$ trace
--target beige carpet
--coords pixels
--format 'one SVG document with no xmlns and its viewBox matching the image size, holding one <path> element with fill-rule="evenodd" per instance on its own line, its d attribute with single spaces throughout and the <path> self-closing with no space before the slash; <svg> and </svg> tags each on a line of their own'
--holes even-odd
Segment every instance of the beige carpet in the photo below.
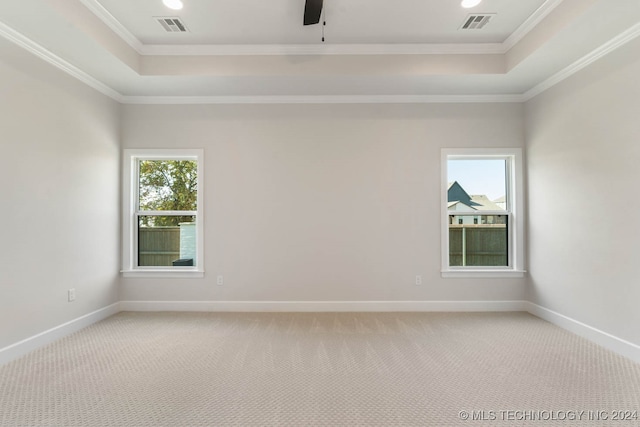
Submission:
<svg viewBox="0 0 640 427">
<path fill-rule="evenodd" d="M 640 411 L 640 366 L 526 313 L 121 313 L 0 368 L 0 426 L 450 426 L 640 426 L 640 420 L 613 421 L 614 410 Z"/>
</svg>

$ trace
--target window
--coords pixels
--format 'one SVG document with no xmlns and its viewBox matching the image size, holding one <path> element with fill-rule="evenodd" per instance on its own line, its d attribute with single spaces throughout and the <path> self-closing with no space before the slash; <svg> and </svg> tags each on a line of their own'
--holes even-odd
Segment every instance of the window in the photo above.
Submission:
<svg viewBox="0 0 640 427">
<path fill-rule="evenodd" d="M 203 277 L 202 255 L 203 251 L 202 180 L 202 150 L 124 150 L 123 205 L 123 275 L 129 276 L 164 277 L 170 276 Z"/>
<path fill-rule="evenodd" d="M 520 149 L 443 149 L 442 157 L 442 277 L 522 277 L 524 273 L 523 215 L 522 164 Z"/>
</svg>

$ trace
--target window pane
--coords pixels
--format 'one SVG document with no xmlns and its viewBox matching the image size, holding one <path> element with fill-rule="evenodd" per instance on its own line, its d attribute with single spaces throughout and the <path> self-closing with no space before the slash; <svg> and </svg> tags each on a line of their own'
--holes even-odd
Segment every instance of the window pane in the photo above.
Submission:
<svg viewBox="0 0 640 427">
<path fill-rule="evenodd" d="M 138 216 L 138 266 L 196 266 L 196 221 L 195 216 Z"/>
<path fill-rule="evenodd" d="M 458 211 L 497 210 L 506 210 L 506 159 L 474 159 L 472 160 L 448 160 L 447 168 L 448 172 L 448 209 Z"/>
<path fill-rule="evenodd" d="M 140 210 L 178 211 L 182 210 L 195 211 L 197 207 L 197 161 L 193 160 L 140 160 L 139 165 L 139 206 Z"/>
<path fill-rule="evenodd" d="M 449 215 L 449 266 L 508 266 L 508 215 Z"/>
</svg>

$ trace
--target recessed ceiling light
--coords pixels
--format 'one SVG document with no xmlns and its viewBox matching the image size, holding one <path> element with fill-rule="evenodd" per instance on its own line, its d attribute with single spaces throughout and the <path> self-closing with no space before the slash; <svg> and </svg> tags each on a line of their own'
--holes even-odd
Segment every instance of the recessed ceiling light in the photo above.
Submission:
<svg viewBox="0 0 640 427">
<path fill-rule="evenodd" d="M 462 0 L 461 5 L 464 8 L 471 8 L 477 6 L 483 0 Z"/>
<path fill-rule="evenodd" d="M 163 0 L 163 4 L 167 7 L 174 10 L 179 10 L 183 8 L 183 4 L 181 0 Z"/>
</svg>

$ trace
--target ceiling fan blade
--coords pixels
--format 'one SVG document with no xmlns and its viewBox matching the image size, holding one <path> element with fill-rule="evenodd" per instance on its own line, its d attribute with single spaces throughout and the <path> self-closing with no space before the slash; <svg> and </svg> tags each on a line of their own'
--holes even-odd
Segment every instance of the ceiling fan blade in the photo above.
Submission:
<svg viewBox="0 0 640 427">
<path fill-rule="evenodd" d="M 323 0 L 306 0 L 305 6 L 304 15 L 303 25 L 311 25 L 319 23 L 323 4 Z"/>
</svg>

